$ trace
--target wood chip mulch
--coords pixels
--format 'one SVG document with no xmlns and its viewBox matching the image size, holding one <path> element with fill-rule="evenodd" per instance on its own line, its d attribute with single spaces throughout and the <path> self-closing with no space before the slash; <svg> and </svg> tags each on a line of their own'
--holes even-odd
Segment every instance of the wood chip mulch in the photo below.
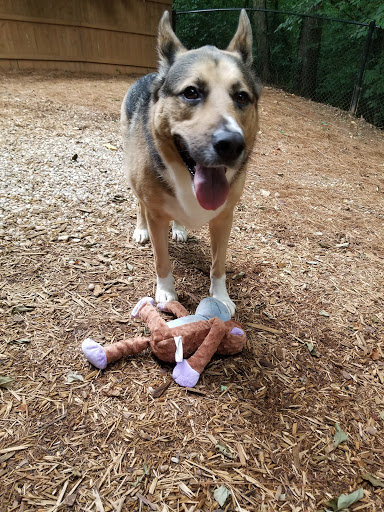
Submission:
<svg viewBox="0 0 384 512">
<path fill-rule="evenodd" d="M 137 246 L 129 238 L 135 223 L 135 200 L 123 181 L 118 107 L 132 77 L 115 78 L 57 73 L 15 73 L 1 75 L 0 233 L 0 512 L 113 511 L 206 512 L 301 511 L 337 510 L 339 496 L 355 493 L 348 511 L 384 511 L 384 137 L 380 131 L 338 110 L 266 88 L 260 105 L 260 133 L 250 164 L 245 192 L 237 209 L 228 255 L 228 280 L 231 296 L 237 304 L 236 319 L 244 325 L 248 336 L 247 347 L 237 357 L 214 357 L 194 389 L 179 388 L 170 377 L 172 368 L 146 352 L 111 365 L 99 372 L 86 362 L 79 346 L 88 335 L 105 344 L 147 332 L 144 325 L 131 319 L 130 311 L 140 297 L 153 294 L 154 277 L 151 246 Z M 209 245 L 206 228 L 190 234 L 186 245 L 169 242 L 181 302 L 192 311 L 209 290 Z"/>
</svg>

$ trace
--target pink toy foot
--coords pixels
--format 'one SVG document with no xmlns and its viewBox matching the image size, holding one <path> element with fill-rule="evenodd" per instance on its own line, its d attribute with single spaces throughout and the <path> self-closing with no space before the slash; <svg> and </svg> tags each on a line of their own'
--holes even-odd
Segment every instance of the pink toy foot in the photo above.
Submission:
<svg viewBox="0 0 384 512">
<path fill-rule="evenodd" d="M 155 302 L 153 298 L 149 297 L 145 297 L 141 299 L 140 300 L 133 309 L 131 315 L 132 317 L 136 318 L 138 317 L 138 313 L 141 307 L 146 303 L 150 303 L 155 306 Z"/>
<path fill-rule="evenodd" d="M 102 346 L 90 338 L 88 338 L 83 341 L 82 346 L 82 350 L 86 357 L 89 362 L 94 366 L 99 369 L 105 369 L 107 365 L 107 359 L 106 355 Z"/>
<path fill-rule="evenodd" d="M 200 374 L 190 366 L 186 359 L 181 362 L 176 364 L 173 371 L 173 377 L 177 384 L 184 387 L 194 387 L 199 380 Z"/>
</svg>

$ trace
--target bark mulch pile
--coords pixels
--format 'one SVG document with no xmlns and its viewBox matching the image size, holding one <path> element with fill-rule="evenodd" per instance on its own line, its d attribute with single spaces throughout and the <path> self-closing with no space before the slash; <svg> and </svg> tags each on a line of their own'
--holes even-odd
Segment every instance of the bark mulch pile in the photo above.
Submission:
<svg viewBox="0 0 384 512">
<path fill-rule="evenodd" d="M 243 352 L 234 357 L 212 359 L 194 390 L 181 389 L 171 380 L 171 367 L 158 361 L 148 352 L 118 362 L 99 372 L 85 361 L 79 346 L 88 335 L 105 344 L 145 332 L 145 326 L 129 317 L 131 309 L 142 296 L 153 295 L 154 277 L 151 245 L 139 246 L 129 239 L 135 224 L 135 199 L 123 180 L 119 106 L 132 77 L 115 78 L 57 73 L 2 74 L 0 84 L 0 140 L 0 511 L 157 511 L 161 512 L 243 511 L 384 510 L 384 138 L 382 132 L 338 110 L 271 89 L 264 89 L 260 107 L 260 134 L 250 162 L 246 190 L 236 209 L 228 256 L 228 280 L 231 296 L 237 304 L 236 319 L 244 325 L 249 339 Z M 206 228 L 189 234 L 187 245 L 169 241 L 180 300 L 191 311 L 209 291 L 209 244 Z"/>
</svg>

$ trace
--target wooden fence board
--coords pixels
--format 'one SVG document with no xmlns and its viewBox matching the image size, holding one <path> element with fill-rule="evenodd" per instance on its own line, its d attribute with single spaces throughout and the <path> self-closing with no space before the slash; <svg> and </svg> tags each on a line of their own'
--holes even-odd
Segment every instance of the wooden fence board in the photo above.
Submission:
<svg viewBox="0 0 384 512">
<path fill-rule="evenodd" d="M 19 68 L 28 66 L 37 68 L 42 66 L 62 69 L 66 67 L 88 70 L 97 68 L 111 71 L 117 67 L 121 70 L 134 69 L 141 70 L 155 69 L 157 60 L 156 49 L 157 28 L 160 17 L 166 8 L 170 9 L 171 0 L 150 1 L 131 0 L 0 0 L 0 68 Z"/>
<path fill-rule="evenodd" d="M 114 74 L 126 74 L 141 75 L 149 73 L 153 71 L 153 68 L 138 67 L 127 65 L 119 65 L 90 63 L 61 61 L 44 61 L 38 60 L 34 61 L 28 60 L 14 60 L 0 59 L 0 70 L 5 71 L 27 71 L 32 69 L 41 70 L 45 70 L 66 71 L 80 73 Z"/>
<path fill-rule="evenodd" d="M 143 36 L 134 34 L 95 29 L 63 26 L 58 26 L 25 22 L 8 21 L 0 32 L 0 47 L 4 48 L 3 57 L 9 59 L 20 59 L 94 62 L 109 64 L 127 64 L 152 68 L 155 64 L 155 54 L 156 40 L 155 36 Z M 127 63 L 127 51 L 131 55 Z"/>
<path fill-rule="evenodd" d="M 156 34 L 158 22 L 163 12 L 171 7 L 171 0 L 162 2 L 133 0 L 0 0 L 0 19 L 16 19 L 24 21 L 36 21 L 77 26 L 82 26 L 107 29 L 146 34 Z"/>
</svg>

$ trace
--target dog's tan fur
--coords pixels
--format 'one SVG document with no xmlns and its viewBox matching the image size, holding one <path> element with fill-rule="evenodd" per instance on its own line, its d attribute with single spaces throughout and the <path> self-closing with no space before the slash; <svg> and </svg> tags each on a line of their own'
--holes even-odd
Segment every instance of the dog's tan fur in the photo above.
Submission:
<svg viewBox="0 0 384 512">
<path fill-rule="evenodd" d="M 232 224 L 233 210 L 242 193 L 245 179 L 244 165 L 252 148 L 257 130 L 257 87 L 251 81 L 253 76 L 250 70 L 252 45 L 250 23 L 244 10 L 240 17 L 238 29 L 226 52 L 210 47 L 188 51 L 184 48 L 171 29 L 167 12 L 160 21 L 158 42 L 160 57 L 159 73 L 151 78 L 150 98 L 147 106 L 138 86 L 136 92 L 128 92 L 122 107 L 122 126 L 126 169 L 130 184 L 139 201 L 136 230 L 133 237 L 139 242 L 145 242 L 149 235 L 153 246 L 157 279 L 156 300 L 160 302 L 176 299 L 168 250 L 168 234 L 170 221 L 174 220 L 173 231 L 174 239 L 185 241 L 186 235 L 183 225 L 194 230 L 209 222 L 212 256 L 211 279 L 211 294 L 225 303 L 233 315 L 235 308 L 226 291 L 225 278 L 225 258 Z M 190 153 L 197 156 L 202 165 L 209 165 L 202 160 L 212 158 L 212 149 L 209 144 L 224 122 L 230 133 L 242 132 L 245 146 L 235 165 L 226 168 L 226 177 L 230 186 L 228 195 L 224 203 L 214 210 L 202 208 L 193 193 L 191 176 L 175 144 L 175 134 L 186 142 Z M 209 91 L 198 106 L 180 98 L 181 93 L 191 87 L 204 87 Z M 245 109 L 233 100 L 238 91 L 245 92 L 250 101 Z M 143 106 L 136 107 L 140 100 Z"/>
</svg>

